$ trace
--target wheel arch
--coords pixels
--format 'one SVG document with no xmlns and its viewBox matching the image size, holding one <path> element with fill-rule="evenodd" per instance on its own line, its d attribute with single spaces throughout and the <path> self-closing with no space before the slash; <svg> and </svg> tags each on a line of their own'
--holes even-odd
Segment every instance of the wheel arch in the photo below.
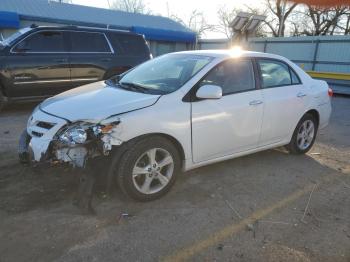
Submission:
<svg viewBox="0 0 350 262">
<path fill-rule="evenodd" d="M 185 160 L 185 152 L 183 147 L 181 143 L 174 137 L 168 134 L 162 133 L 148 133 L 150 134 L 145 134 L 138 137 L 133 138 L 132 140 L 137 139 L 143 139 L 147 137 L 155 137 L 153 136 L 163 137 L 173 143 L 176 148 L 179 154 L 182 161 Z"/>
<path fill-rule="evenodd" d="M 303 117 L 307 114 L 309 114 L 315 117 L 316 121 L 317 121 L 317 125 L 319 125 L 320 120 L 320 116 L 318 111 L 315 109 L 311 109 L 307 111 L 303 116 Z"/>
<path fill-rule="evenodd" d="M 153 132 L 155 133 L 151 133 L 143 134 L 139 136 L 137 136 L 125 142 L 120 146 L 115 147 L 115 149 L 117 149 L 122 146 L 123 150 L 121 151 L 126 150 L 127 150 L 128 147 L 133 144 L 140 140 L 151 137 L 156 137 L 156 136 L 164 138 L 171 142 L 176 148 L 178 152 L 181 159 L 181 166 L 183 166 L 184 161 L 186 158 L 185 151 L 183 146 L 178 139 L 177 139 L 173 136 L 165 133 Z"/>
</svg>

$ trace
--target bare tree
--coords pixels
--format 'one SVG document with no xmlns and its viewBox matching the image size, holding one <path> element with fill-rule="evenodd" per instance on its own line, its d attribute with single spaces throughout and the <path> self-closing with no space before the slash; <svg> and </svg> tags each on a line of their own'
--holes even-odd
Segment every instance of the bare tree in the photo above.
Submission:
<svg viewBox="0 0 350 262">
<path fill-rule="evenodd" d="M 204 14 L 200 11 L 197 10 L 193 10 L 188 17 L 184 18 L 174 14 L 171 14 L 169 17 L 174 20 L 181 23 L 182 24 L 187 27 L 196 32 L 198 37 L 200 37 L 204 35 L 208 32 L 210 31 L 214 31 L 215 27 L 215 26 L 208 23 L 206 19 Z"/>
<path fill-rule="evenodd" d="M 339 26 L 339 28 L 343 30 L 344 35 L 349 35 L 350 33 L 350 6 L 347 11 L 343 16 L 343 18 L 338 26 Z"/>
<path fill-rule="evenodd" d="M 296 3 L 290 3 L 286 1 L 288 0 L 266 0 L 266 5 L 267 9 L 266 9 L 265 13 L 268 16 L 264 23 L 266 24 L 271 31 L 273 35 L 273 36 L 278 37 L 284 36 L 285 34 L 286 23 L 288 18 L 297 5 Z"/>
<path fill-rule="evenodd" d="M 229 39 L 231 39 L 233 35 L 232 29 L 231 28 L 231 24 L 233 20 L 237 15 L 239 11 L 240 10 L 234 9 L 229 10 L 226 5 L 222 6 L 221 6 L 217 12 L 217 16 L 219 20 L 219 22 L 215 29 L 217 32 L 225 34 L 225 36 Z"/>
<path fill-rule="evenodd" d="M 111 4 L 110 8 L 113 9 L 119 10 L 132 13 L 149 14 L 151 14 L 152 13 L 143 0 L 116 0 Z"/>
<path fill-rule="evenodd" d="M 305 35 L 325 35 L 330 34 L 330 35 L 334 34 L 337 29 L 339 28 L 339 24 L 343 15 L 347 13 L 348 9 L 347 7 L 326 7 L 308 6 L 306 10 L 305 14 L 308 19 L 308 25 L 304 30 Z"/>
</svg>

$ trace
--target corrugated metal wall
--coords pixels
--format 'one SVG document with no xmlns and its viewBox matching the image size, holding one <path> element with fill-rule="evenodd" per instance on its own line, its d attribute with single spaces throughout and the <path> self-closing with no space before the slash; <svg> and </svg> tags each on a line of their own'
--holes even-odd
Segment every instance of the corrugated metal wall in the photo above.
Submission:
<svg viewBox="0 0 350 262">
<path fill-rule="evenodd" d="M 251 38 L 245 45 L 245 49 L 255 51 L 278 54 L 288 58 L 297 64 L 315 78 L 326 80 L 336 93 L 345 94 L 350 94 L 350 36 L 312 36 L 308 37 L 294 37 L 272 38 Z M 230 47 L 230 40 L 218 39 L 220 40 L 198 40 L 197 49 L 225 49 Z"/>
<path fill-rule="evenodd" d="M 246 49 L 256 51 L 278 54 L 288 58 L 299 65 L 307 71 L 329 72 L 346 73 L 350 73 L 350 36 L 311 36 L 309 37 L 291 37 L 269 38 L 251 38 L 246 45 Z M 224 49 L 229 47 L 229 41 L 227 40 L 217 39 L 219 40 L 199 40 L 197 48 L 202 50 L 207 49 Z"/>
</svg>

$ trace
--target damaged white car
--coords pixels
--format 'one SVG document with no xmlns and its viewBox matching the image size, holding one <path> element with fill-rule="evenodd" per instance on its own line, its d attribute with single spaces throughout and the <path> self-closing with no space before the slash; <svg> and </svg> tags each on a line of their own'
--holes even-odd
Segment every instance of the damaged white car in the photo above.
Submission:
<svg viewBox="0 0 350 262">
<path fill-rule="evenodd" d="M 307 152 L 312 146 L 315 140 L 318 128 L 325 127 L 328 123 L 331 111 L 330 97 L 332 93 L 326 82 L 312 79 L 300 68 L 285 58 L 275 55 L 263 53 L 226 50 L 228 51 L 192 51 L 168 54 L 146 62 L 127 72 L 104 82 L 99 82 L 76 88 L 46 100 L 38 106 L 28 120 L 27 127 L 20 140 L 19 154 L 21 159 L 33 162 L 66 163 L 79 167 L 85 167 L 86 163 L 100 156 L 111 156 L 110 169 L 123 191 L 136 200 L 152 200 L 166 193 L 173 184 L 180 170 L 185 171 L 197 167 L 224 160 L 279 146 L 285 146 L 291 153 L 300 154 Z"/>
</svg>

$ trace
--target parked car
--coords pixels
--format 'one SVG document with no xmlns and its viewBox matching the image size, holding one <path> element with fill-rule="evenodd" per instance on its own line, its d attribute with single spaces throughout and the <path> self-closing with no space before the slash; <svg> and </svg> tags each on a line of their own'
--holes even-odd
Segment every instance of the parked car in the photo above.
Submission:
<svg viewBox="0 0 350 262">
<path fill-rule="evenodd" d="M 309 151 L 315 140 L 318 129 L 327 126 L 331 113 L 330 90 L 326 82 L 313 79 L 300 68 L 289 60 L 280 56 L 258 52 L 204 51 L 188 51 L 164 55 L 144 63 L 122 75 L 103 82 L 98 82 L 77 88 L 48 99 L 38 106 L 28 120 L 27 128 L 21 137 L 20 150 L 21 159 L 29 155 L 30 161 L 41 162 L 65 162 L 82 168 L 95 157 L 111 155 L 110 170 L 109 175 L 116 178 L 122 190 L 134 199 L 143 201 L 155 199 L 166 193 L 174 183 L 180 170 L 186 171 L 194 168 L 280 146 L 285 146 L 292 154 L 303 154 Z"/>
<path fill-rule="evenodd" d="M 0 109 L 6 101 L 11 101 L 42 99 L 81 85 L 102 80 L 123 72 L 151 58 L 150 51 L 146 41 L 142 35 L 122 31 L 77 27 L 34 27 L 22 29 L 0 43 Z"/>
</svg>

